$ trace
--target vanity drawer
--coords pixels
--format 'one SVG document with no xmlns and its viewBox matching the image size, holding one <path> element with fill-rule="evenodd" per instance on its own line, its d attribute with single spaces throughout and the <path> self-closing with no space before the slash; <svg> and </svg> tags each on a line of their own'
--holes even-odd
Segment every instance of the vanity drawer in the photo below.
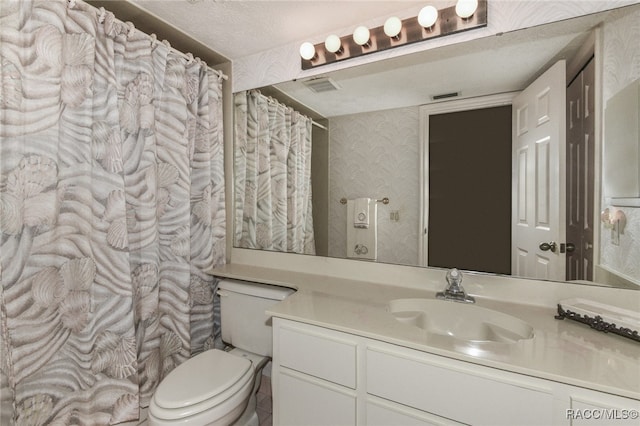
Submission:
<svg viewBox="0 0 640 426">
<path fill-rule="evenodd" d="M 275 409 L 278 414 L 277 424 L 283 426 L 330 425 L 333 426 L 356 425 L 356 391 L 344 388 L 304 374 L 282 369 L 277 382 L 278 399 L 274 400 Z"/>
<path fill-rule="evenodd" d="M 433 359 L 442 358 L 442 362 L 429 363 L 423 353 L 413 357 L 410 351 L 404 350 L 402 354 L 387 350 L 369 348 L 366 353 L 367 393 L 457 421 L 470 424 L 537 425 L 553 423 L 553 401 L 552 390 L 529 382 L 521 376 L 512 380 L 500 381 L 493 370 L 491 375 L 482 373 L 485 368 L 471 364 L 462 368 L 452 361 L 450 366 L 446 365 L 447 359 L 433 355 Z"/>
<path fill-rule="evenodd" d="M 419 410 L 400 404 L 381 399 L 373 396 L 368 396 L 366 404 L 366 426 L 387 426 L 391 425 L 414 426 L 464 426 L 464 424 Z"/>
<path fill-rule="evenodd" d="M 637 426 L 640 422 L 636 414 L 640 412 L 640 401 L 638 400 L 615 396 L 580 388 L 573 387 L 569 389 L 570 395 L 570 409 L 567 410 L 566 417 L 571 418 L 571 426 L 585 426 L 592 425 L 597 422 L 602 424 L 606 423 L 610 423 L 616 426 Z"/>
<path fill-rule="evenodd" d="M 340 337 L 334 332 L 329 334 L 316 327 L 305 325 L 298 326 L 288 323 L 277 328 L 277 336 L 279 347 L 279 354 L 277 358 L 279 365 L 323 379 L 352 389 L 356 389 L 356 342 Z"/>
</svg>

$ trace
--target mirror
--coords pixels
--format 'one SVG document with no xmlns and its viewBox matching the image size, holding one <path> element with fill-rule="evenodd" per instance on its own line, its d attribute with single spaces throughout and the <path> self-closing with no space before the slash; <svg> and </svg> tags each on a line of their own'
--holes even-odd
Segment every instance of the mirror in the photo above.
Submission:
<svg viewBox="0 0 640 426">
<path fill-rule="evenodd" d="M 390 250 L 395 257 L 379 255 L 378 261 L 419 266 L 420 222 L 420 106 L 441 104 L 438 95 L 459 94 L 454 102 L 464 102 L 482 97 L 521 91 L 561 58 L 569 64 L 567 75 L 576 75 L 583 64 L 573 64 L 583 53 L 581 49 L 592 40 L 594 28 L 603 23 L 605 35 L 601 60 L 605 70 L 602 80 L 603 103 L 638 76 L 628 52 L 617 51 L 617 39 L 627 40 L 640 15 L 640 4 L 616 10 L 577 18 L 434 49 L 392 59 L 331 72 L 319 77 L 283 83 L 260 90 L 302 111 L 328 127 L 328 132 L 314 127 L 313 151 L 322 157 L 312 168 L 316 245 L 317 255 L 344 256 L 343 241 L 333 245 L 336 236 L 344 238 L 345 206 L 340 203 L 341 198 L 370 197 L 375 199 L 390 198 L 389 205 L 378 204 L 378 240 L 394 241 L 393 247 L 414 247 L 417 254 L 402 258 L 400 249 Z M 633 288 L 640 280 L 637 263 L 640 241 L 633 230 L 639 227 L 636 208 L 627 214 L 626 233 L 615 246 L 607 228 L 595 222 L 601 233 L 599 251 L 594 257 L 601 260 L 594 281 L 601 284 Z M 360 135 L 367 135 L 368 143 L 364 149 L 351 149 L 351 157 L 347 158 L 345 143 L 353 142 Z M 311 89 L 309 83 L 333 83 L 339 90 L 317 92 Z M 600 200 L 600 182 L 596 180 L 596 198 L 594 210 L 598 212 L 607 207 L 608 200 Z M 359 181 L 357 190 L 346 194 L 339 182 Z M 367 131 L 386 136 L 387 140 L 377 141 L 369 138 Z M 335 137 L 343 137 L 342 148 L 337 148 Z M 332 157 L 337 151 L 342 153 L 339 159 Z M 621 82 L 621 75 L 630 80 Z M 393 177 L 397 182 L 388 186 Z"/>
</svg>

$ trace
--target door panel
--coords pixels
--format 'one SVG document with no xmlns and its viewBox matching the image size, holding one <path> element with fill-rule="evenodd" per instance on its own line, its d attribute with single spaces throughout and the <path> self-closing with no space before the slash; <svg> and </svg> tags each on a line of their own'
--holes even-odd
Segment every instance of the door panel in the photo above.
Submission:
<svg viewBox="0 0 640 426">
<path fill-rule="evenodd" d="M 595 148 L 594 97 L 593 87 L 595 76 L 595 66 L 592 59 L 583 70 L 572 82 L 567 89 L 567 236 L 566 240 L 575 247 L 573 251 L 568 251 L 566 258 L 566 280 L 593 280 L 594 191 Z"/>
<path fill-rule="evenodd" d="M 551 137 L 546 137 L 536 142 L 536 162 L 535 166 L 536 182 L 535 190 L 536 194 L 535 202 L 536 208 L 536 227 L 540 229 L 547 229 L 551 226 L 550 197 L 549 191 L 550 175 L 550 149 Z"/>
<path fill-rule="evenodd" d="M 513 274 L 518 276 L 542 279 L 565 280 L 565 256 L 559 249 L 565 234 L 565 169 L 564 165 L 566 144 L 565 139 L 566 119 L 565 104 L 566 66 L 565 61 L 559 61 L 548 70 L 514 99 L 513 108 L 514 113 L 513 122 L 513 181 L 512 258 Z M 541 249 L 540 244 L 557 242 L 556 251 Z"/>
</svg>

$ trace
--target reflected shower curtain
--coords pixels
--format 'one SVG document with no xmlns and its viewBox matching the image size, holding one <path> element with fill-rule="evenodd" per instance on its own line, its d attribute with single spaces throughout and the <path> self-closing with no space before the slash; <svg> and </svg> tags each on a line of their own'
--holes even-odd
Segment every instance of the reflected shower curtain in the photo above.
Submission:
<svg viewBox="0 0 640 426">
<path fill-rule="evenodd" d="M 313 230 L 311 182 L 311 119 L 274 100 L 254 91 L 236 93 L 235 98 L 235 142 L 234 146 L 235 196 L 235 231 L 234 246 L 244 248 L 253 248 L 296 253 L 315 254 L 315 244 Z"/>
<path fill-rule="evenodd" d="M 213 278 L 203 271 L 224 262 L 225 234 L 224 189 L 220 75 L 198 60 L 190 61 L 103 10 L 97 10 L 79 1 L 2 1 L 0 11 L 0 225 L 0 424 L 28 425 L 112 424 L 139 418 L 139 406 L 146 406 L 159 381 L 175 366 L 213 343 Z"/>
</svg>

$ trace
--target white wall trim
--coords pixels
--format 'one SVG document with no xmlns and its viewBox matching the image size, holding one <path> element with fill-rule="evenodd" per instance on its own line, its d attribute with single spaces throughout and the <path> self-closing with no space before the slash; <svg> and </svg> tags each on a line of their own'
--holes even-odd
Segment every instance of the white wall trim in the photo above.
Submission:
<svg viewBox="0 0 640 426">
<path fill-rule="evenodd" d="M 426 191 L 429 186 L 429 148 L 429 116 L 439 114 L 464 111 L 510 105 L 519 92 L 508 92 L 499 94 L 440 102 L 421 106 L 419 110 L 420 128 L 420 144 L 419 148 L 420 162 L 420 167 L 419 222 L 418 234 L 420 237 L 418 243 L 418 264 L 421 266 L 428 266 L 428 213 L 429 209 Z"/>
</svg>

